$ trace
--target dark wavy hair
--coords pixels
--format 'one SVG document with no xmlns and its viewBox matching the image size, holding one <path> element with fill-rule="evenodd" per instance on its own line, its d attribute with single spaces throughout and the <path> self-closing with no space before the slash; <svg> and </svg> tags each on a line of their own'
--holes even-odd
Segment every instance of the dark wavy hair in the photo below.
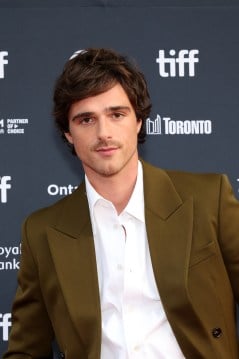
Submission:
<svg viewBox="0 0 239 359">
<path fill-rule="evenodd" d="M 53 98 L 54 102 L 53 114 L 57 125 L 65 141 L 65 133 L 69 131 L 68 113 L 72 104 L 80 100 L 103 93 L 111 88 L 117 83 L 121 85 L 126 93 L 135 111 L 136 117 L 138 121 L 142 120 L 142 125 L 138 137 L 138 143 L 144 143 L 146 134 L 145 123 L 151 109 L 151 103 L 144 76 L 137 68 L 134 64 L 129 61 L 126 57 L 119 54 L 112 50 L 101 48 L 97 49 L 93 48 L 89 48 L 80 52 L 80 53 L 69 60 L 65 65 L 62 73 L 57 80 L 55 85 Z M 70 145 L 74 154 L 75 154 L 74 148 Z"/>
</svg>

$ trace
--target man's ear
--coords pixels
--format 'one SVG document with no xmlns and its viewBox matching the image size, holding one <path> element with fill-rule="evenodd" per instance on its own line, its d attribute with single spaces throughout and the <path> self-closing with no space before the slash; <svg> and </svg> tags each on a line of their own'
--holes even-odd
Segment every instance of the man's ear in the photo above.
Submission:
<svg viewBox="0 0 239 359">
<path fill-rule="evenodd" d="M 64 134 L 67 140 L 70 144 L 73 144 L 73 140 L 71 135 L 70 132 L 65 132 Z"/>
<path fill-rule="evenodd" d="M 137 119 L 137 135 L 139 133 L 142 126 L 142 120 L 141 119 Z"/>
</svg>

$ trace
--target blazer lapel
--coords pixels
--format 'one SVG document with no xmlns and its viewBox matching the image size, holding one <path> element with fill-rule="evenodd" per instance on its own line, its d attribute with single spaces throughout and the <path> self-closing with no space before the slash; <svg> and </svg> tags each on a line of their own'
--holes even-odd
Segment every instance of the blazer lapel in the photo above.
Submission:
<svg viewBox="0 0 239 359">
<path fill-rule="evenodd" d="M 101 318 L 100 303 L 96 263 L 93 239 L 87 200 L 85 192 L 85 186 L 81 185 L 79 189 L 74 192 L 72 196 L 68 197 L 61 208 L 56 225 L 48 228 L 48 240 L 50 249 L 63 295 L 72 320 L 89 356 L 95 358 L 99 357 L 101 340 Z"/>
<path fill-rule="evenodd" d="M 166 172 L 162 170 L 154 168 L 143 162 L 144 170 L 145 209 L 146 225 L 150 251 L 154 273 L 160 296 L 168 319 L 179 341 L 183 337 L 180 326 L 180 322 L 183 322 L 184 318 L 189 316 L 192 309 L 189 304 L 189 300 L 187 290 L 187 280 L 191 247 L 193 219 L 193 200 L 190 198 L 183 202 L 175 189 L 173 184 Z"/>
</svg>

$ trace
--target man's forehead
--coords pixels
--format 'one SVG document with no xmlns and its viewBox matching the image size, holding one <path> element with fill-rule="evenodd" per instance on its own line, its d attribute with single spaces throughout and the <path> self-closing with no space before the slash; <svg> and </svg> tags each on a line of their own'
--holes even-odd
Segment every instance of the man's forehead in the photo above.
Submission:
<svg viewBox="0 0 239 359">
<path fill-rule="evenodd" d="M 128 96 L 123 88 L 120 84 L 116 84 L 116 85 L 109 89 L 99 94 L 92 96 L 90 96 L 75 102 L 71 105 L 71 110 L 76 108 L 80 108 L 84 111 L 89 111 L 89 107 L 93 109 L 98 107 L 104 110 L 115 107 L 123 107 L 131 109 L 133 107 L 132 106 L 128 97 Z"/>
</svg>

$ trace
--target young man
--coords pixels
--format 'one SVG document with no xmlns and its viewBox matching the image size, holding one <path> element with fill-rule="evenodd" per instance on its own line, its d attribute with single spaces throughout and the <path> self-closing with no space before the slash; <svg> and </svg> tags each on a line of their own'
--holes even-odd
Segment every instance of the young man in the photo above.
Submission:
<svg viewBox="0 0 239 359">
<path fill-rule="evenodd" d="M 128 358 L 199 359 L 238 359 L 239 354 L 237 342 L 235 309 L 239 296 L 239 205 L 225 176 L 217 175 L 198 175 L 158 169 L 138 159 L 137 142 L 143 142 L 145 135 L 145 122 L 151 107 L 144 76 L 124 57 L 106 49 L 87 49 L 68 62 L 56 84 L 54 98 L 54 113 L 57 124 L 73 151 L 81 160 L 85 173 L 85 180 L 75 192 L 52 206 L 34 213 L 26 220 L 23 230 L 22 254 L 18 288 L 13 308 L 13 322 L 8 351 L 3 358 L 52 358 L 51 344 L 55 337 L 61 352 L 61 356 L 70 359 L 124 359 Z"/>
</svg>

